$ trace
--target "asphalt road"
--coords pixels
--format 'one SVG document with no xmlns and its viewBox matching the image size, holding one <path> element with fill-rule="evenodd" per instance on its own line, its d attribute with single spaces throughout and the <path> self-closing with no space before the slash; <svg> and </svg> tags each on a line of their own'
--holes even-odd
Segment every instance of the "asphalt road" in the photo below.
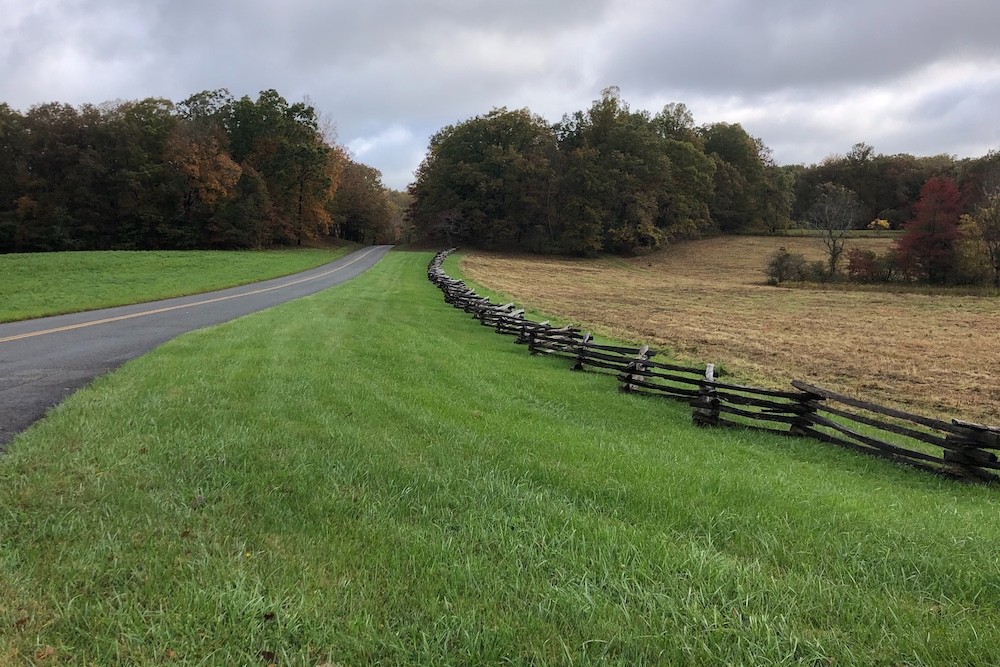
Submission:
<svg viewBox="0 0 1000 667">
<path fill-rule="evenodd" d="M 391 246 L 377 246 L 359 250 L 329 264 L 295 275 L 203 294 L 69 315 L 51 317 L 0 325 L 0 451 L 18 434 L 40 418 L 67 396 L 97 377 L 183 333 L 220 323 L 331 287 L 355 277 L 375 264 L 386 254 Z"/>
</svg>

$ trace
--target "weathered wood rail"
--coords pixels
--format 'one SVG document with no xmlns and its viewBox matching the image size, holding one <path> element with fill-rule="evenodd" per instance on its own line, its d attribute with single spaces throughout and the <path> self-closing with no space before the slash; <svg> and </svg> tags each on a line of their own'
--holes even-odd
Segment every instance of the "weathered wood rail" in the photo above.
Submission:
<svg viewBox="0 0 1000 667">
<path fill-rule="evenodd" d="M 954 419 L 950 421 L 923 416 L 853 398 L 800 381 L 793 381 L 791 390 L 766 389 L 721 382 L 713 364 L 702 367 L 685 366 L 652 360 L 659 353 L 648 346 L 632 347 L 596 343 L 591 335 L 572 325 L 558 327 L 529 319 L 512 303 L 496 304 L 443 272 L 442 263 L 454 249 L 437 253 L 428 267 L 428 278 L 442 290 L 446 302 L 473 315 L 480 323 L 506 335 L 512 335 L 534 355 L 551 355 L 571 359 L 573 370 L 615 374 L 621 391 L 663 397 L 686 402 L 693 408 L 692 419 L 698 426 L 751 428 L 790 436 L 807 437 L 931 472 L 971 482 L 996 483 L 1000 477 L 1000 428 Z"/>
</svg>

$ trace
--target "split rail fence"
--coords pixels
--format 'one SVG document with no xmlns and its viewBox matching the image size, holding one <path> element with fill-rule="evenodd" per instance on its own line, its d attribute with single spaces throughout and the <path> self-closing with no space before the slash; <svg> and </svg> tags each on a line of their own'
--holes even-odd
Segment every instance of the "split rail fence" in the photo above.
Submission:
<svg viewBox="0 0 1000 667">
<path fill-rule="evenodd" d="M 503 334 L 512 335 L 517 343 L 526 345 L 531 354 L 563 357 L 573 361 L 572 369 L 606 373 L 616 376 L 621 391 L 659 396 L 687 402 L 692 408 L 694 424 L 707 427 L 725 426 L 756 429 L 786 435 L 811 438 L 961 480 L 976 482 L 996 482 L 1000 468 L 1000 429 L 955 419 L 949 421 L 923 416 L 853 398 L 800 381 L 793 381 L 789 390 L 764 389 L 720 381 L 713 364 L 700 367 L 677 365 L 654 360 L 658 353 L 645 345 L 637 348 L 595 343 L 592 336 L 573 326 L 558 326 L 528 319 L 513 303 L 497 304 L 444 273 L 442 263 L 453 249 L 438 253 L 428 267 L 428 278 L 443 291 L 446 302 L 469 313 L 483 325 Z"/>
</svg>

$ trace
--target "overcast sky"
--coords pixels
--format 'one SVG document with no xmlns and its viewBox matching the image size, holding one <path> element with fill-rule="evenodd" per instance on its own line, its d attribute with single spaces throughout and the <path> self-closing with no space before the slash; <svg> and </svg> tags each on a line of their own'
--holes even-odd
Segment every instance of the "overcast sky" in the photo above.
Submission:
<svg viewBox="0 0 1000 667">
<path fill-rule="evenodd" d="M 737 121 L 772 148 L 778 163 L 814 163 L 864 140 L 881 153 L 980 155 L 1000 147 L 1000 3 L 995 0 L 661 0 L 189 0 L 0 0 L 0 100 L 24 111 L 34 104 L 55 101 L 77 104 L 155 96 L 178 101 L 205 89 L 228 88 L 236 97 L 274 88 L 293 103 L 307 97 L 336 127 L 338 138 L 359 160 L 382 170 L 387 186 L 404 188 L 424 154 L 428 139 L 437 129 L 500 106 L 526 107 L 555 122 L 564 113 L 587 108 L 606 86 L 617 85 L 630 107 L 657 111 L 668 102 L 685 102 L 699 123 Z"/>
</svg>

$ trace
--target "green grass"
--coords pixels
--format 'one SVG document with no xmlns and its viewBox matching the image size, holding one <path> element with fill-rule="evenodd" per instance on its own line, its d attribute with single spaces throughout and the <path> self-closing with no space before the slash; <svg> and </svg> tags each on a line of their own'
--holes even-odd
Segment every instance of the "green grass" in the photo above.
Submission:
<svg viewBox="0 0 1000 667">
<path fill-rule="evenodd" d="M 0 464 L 0 664 L 364 665 L 589 664 L 987 665 L 1000 663 L 1000 504 L 995 490 L 960 485 L 811 442 L 731 430 L 707 431 L 690 426 L 687 406 L 617 393 L 609 377 L 567 371 L 565 360 L 539 359 L 445 304 L 423 275 L 430 254 L 396 252 L 351 283 L 225 325 L 185 335 L 80 391 L 12 443 Z"/>
<path fill-rule="evenodd" d="M 0 271 L 4 278 L 0 283 L 0 322 L 13 321 L 135 303 L 204 292 L 291 274 L 321 265 L 345 254 L 348 250 L 296 249 L 272 251 L 159 251 L 137 252 L 114 251 L 10 254 L 0 256 Z"/>
</svg>

